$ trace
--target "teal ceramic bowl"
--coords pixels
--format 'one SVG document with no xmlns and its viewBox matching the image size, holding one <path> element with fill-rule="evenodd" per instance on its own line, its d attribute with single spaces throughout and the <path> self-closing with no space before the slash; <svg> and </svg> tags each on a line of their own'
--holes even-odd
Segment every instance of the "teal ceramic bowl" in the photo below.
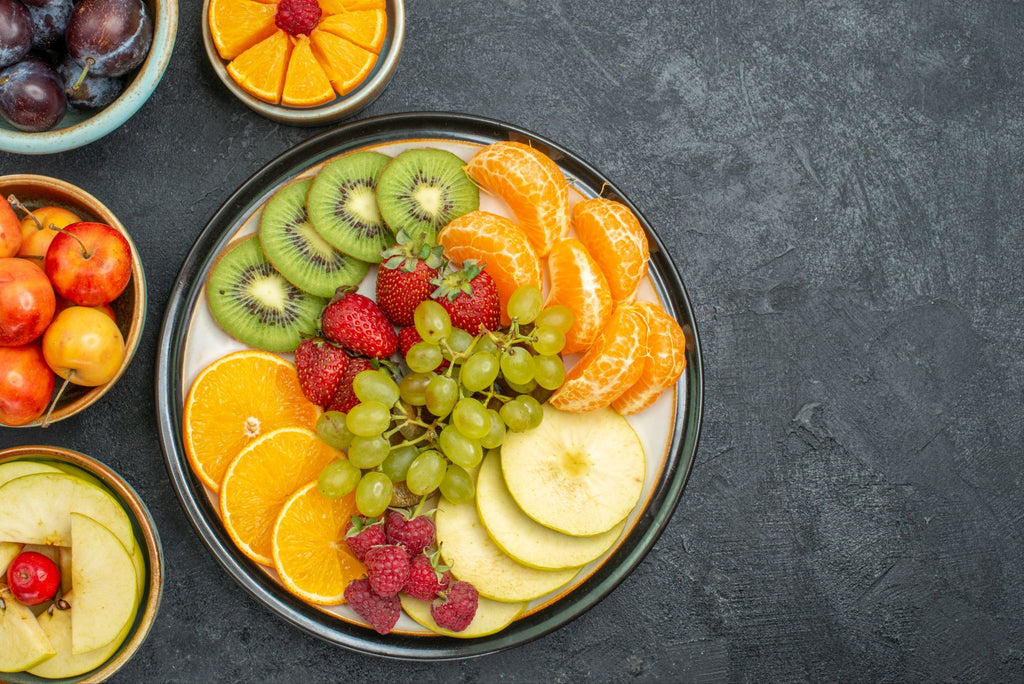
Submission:
<svg viewBox="0 0 1024 684">
<path fill-rule="evenodd" d="M 48 131 L 28 132 L 16 130 L 0 118 L 0 150 L 24 154 L 50 154 L 74 149 L 95 141 L 120 127 L 146 102 L 157 86 L 171 57 L 176 36 L 178 17 L 178 0 L 143 0 L 154 21 L 153 41 L 147 57 L 126 89 L 112 104 L 97 112 L 69 112 L 58 126 Z"/>
</svg>

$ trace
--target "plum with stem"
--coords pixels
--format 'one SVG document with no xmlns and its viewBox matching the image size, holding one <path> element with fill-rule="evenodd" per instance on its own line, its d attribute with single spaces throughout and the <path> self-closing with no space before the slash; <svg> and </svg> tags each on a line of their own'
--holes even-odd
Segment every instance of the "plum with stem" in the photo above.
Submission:
<svg viewBox="0 0 1024 684">
<path fill-rule="evenodd" d="M 152 41 L 153 22 L 142 0 L 80 0 L 74 8 L 64 36 L 69 54 L 85 68 L 86 72 L 94 75 L 111 77 L 124 75 L 137 67 L 144 61 Z"/>
</svg>

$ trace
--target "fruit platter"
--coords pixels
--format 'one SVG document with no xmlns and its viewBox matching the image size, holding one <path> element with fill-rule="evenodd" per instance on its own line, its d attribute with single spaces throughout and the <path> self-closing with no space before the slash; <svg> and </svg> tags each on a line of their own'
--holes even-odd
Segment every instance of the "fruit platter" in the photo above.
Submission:
<svg viewBox="0 0 1024 684">
<path fill-rule="evenodd" d="M 418 113 L 369 118 L 314 137 L 273 160 L 229 197 L 201 234 L 182 268 L 160 332 L 156 379 L 160 436 L 173 486 L 197 532 L 228 574 L 273 612 L 307 632 L 356 651 L 399 658 L 444 659 L 481 655 L 520 644 L 556 629 L 593 606 L 619 584 L 650 550 L 678 503 L 692 465 L 700 428 L 702 385 L 700 345 L 683 283 L 657 235 L 607 178 L 560 146 L 507 124 L 465 115 Z"/>
</svg>

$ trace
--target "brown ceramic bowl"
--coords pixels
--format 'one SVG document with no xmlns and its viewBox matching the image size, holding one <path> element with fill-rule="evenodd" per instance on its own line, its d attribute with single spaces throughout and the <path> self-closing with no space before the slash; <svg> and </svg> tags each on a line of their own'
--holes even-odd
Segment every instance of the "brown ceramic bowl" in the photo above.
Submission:
<svg viewBox="0 0 1024 684">
<path fill-rule="evenodd" d="M 161 601 L 164 566 L 162 545 L 154 522 L 146 506 L 135 491 L 121 476 L 104 464 L 81 453 L 59 447 L 32 445 L 11 448 L 0 451 L 0 463 L 17 460 L 39 460 L 63 469 L 69 465 L 85 471 L 87 475 L 96 478 L 119 501 L 131 520 L 134 534 L 146 560 L 146 586 L 143 591 L 134 625 L 118 651 L 101 666 L 78 677 L 62 680 L 62 682 L 102 682 L 110 677 L 128 662 L 144 641 L 152 628 Z M 0 680 L 16 684 L 39 683 L 52 681 L 21 672 L 17 673 L 0 673 Z"/>
<path fill-rule="evenodd" d="M 145 276 L 141 260 L 132 239 L 120 221 L 105 205 L 81 188 L 61 180 L 44 176 L 23 174 L 0 176 L 0 194 L 5 198 L 13 194 L 31 210 L 48 205 L 60 206 L 68 209 L 86 221 L 97 221 L 110 225 L 126 236 L 132 252 L 132 274 L 128 285 L 122 294 L 111 303 L 120 329 L 125 341 L 125 354 L 124 359 L 114 378 L 106 384 L 94 387 L 86 387 L 69 384 L 47 422 L 53 423 L 76 414 L 99 400 L 117 381 L 128 366 L 138 346 L 146 318 L 147 296 Z M 45 415 L 24 427 L 42 426 Z M 55 393 L 63 381 L 57 377 Z"/>
</svg>

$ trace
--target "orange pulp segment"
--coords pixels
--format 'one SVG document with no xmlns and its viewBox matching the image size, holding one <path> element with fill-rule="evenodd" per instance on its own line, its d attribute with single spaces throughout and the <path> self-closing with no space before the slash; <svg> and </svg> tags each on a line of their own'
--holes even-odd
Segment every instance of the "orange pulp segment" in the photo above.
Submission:
<svg viewBox="0 0 1024 684">
<path fill-rule="evenodd" d="M 503 199 L 511 209 L 519 224 L 534 246 L 540 258 L 548 254 L 556 240 L 568 234 L 570 224 L 567 181 L 561 170 L 549 157 L 525 144 L 508 141 L 501 141 L 487 146 L 476 153 L 466 165 L 465 171 L 474 182 Z"/>
<path fill-rule="evenodd" d="M 322 441 L 310 430 L 303 428 L 281 428 L 258 439 L 241 451 L 227 469 L 220 490 L 220 509 L 223 522 L 230 536 L 243 553 L 257 563 L 272 565 L 272 534 L 274 525 L 282 506 L 298 488 L 317 478 L 324 467 L 342 454 Z"/>
<path fill-rule="evenodd" d="M 499 215 L 477 210 L 456 218 L 441 230 L 437 238 L 448 258 L 458 262 L 473 258 L 484 263 L 487 271 L 494 281 L 501 303 L 501 316 L 504 324 L 510 324 L 506 309 L 509 298 L 520 285 L 531 284 L 542 289 L 542 275 L 540 262 L 526 234 L 513 222 Z"/>
<path fill-rule="evenodd" d="M 325 15 L 331 15 L 347 11 L 385 9 L 385 0 L 318 0 L 319 4 Z"/>
<path fill-rule="evenodd" d="M 591 256 L 582 242 L 573 238 L 567 238 L 555 243 L 548 257 L 548 270 L 550 281 L 550 290 L 545 306 L 566 305 L 573 311 L 575 318 L 573 325 L 567 332 L 563 354 L 569 354 L 583 350 L 590 346 L 612 315 L 613 301 L 607 281 L 597 262 Z"/>
<path fill-rule="evenodd" d="M 331 83 L 337 93 L 343 95 L 351 91 L 364 80 L 373 68 L 377 58 L 374 54 L 343 38 L 332 33 L 315 29 L 311 34 L 313 48 Z"/>
<path fill-rule="evenodd" d="M 274 564 L 286 589 L 304 600 L 323 605 L 336 605 L 344 603 L 344 590 L 347 584 L 365 573 L 364 565 L 350 553 L 345 542 L 345 526 L 356 512 L 354 493 L 333 501 L 320 494 L 314 481 L 302 487 L 284 503 L 274 525 L 272 536 L 272 552 Z"/>
<path fill-rule="evenodd" d="M 606 276 L 615 303 L 635 300 L 637 287 L 646 274 L 649 260 L 649 248 L 646 234 L 633 212 L 622 203 L 602 198 L 582 200 L 574 206 L 572 212 L 573 225 L 580 239 Z"/>
<path fill-rule="evenodd" d="M 208 12 L 209 28 L 218 53 L 224 60 L 232 60 L 246 50 L 269 37 L 277 30 L 275 23 L 277 5 L 249 0 L 211 0 Z"/>
<path fill-rule="evenodd" d="M 305 398 L 299 386 L 295 365 L 271 353 L 248 350 L 227 355 L 213 362 L 200 372 L 189 391 L 184 404 L 183 425 L 185 451 L 195 475 L 214 491 L 218 491 L 225 472 L 232 461 L 244 447 L 260 436 L 284 426 L 313 427 L 321 410 Z"/>
<path fill-rule="evenodd" d="M 567 412 L 581 413 L 609 406 L 620 395 L 635 384 L 640 377 L 646 355 L 646 325 L 644 318 L 633 304 L 620 304 L 588 350 L 567 374 L 564 382 L 549 399 L 552 406 Z"/>
<path fill-rule="evenodd" d="M 685 350 L 686 342 L 685 336 L 679 324 L 659 306 L 650 302 L 636 302 L 633 307 L 644 317 L 647 327 L 647 353 L 639 379 L 612 403 L 612 407 L 622 415 L 637 413 L 652 404 L 663 392 L 671 387 L 678 380 L 686 366 Z"/>
<path fill-rule="evenodd" d="M 335 95 L 331 84 L 323 69 L 313 54 L 308 36 L 299 34 L 296 38 L 293 51 L 288 64 L 281 100 L 284 105 L 296 107 L 304 107 L 321 105 L 334 99 Z"/>
<path fill-rule="evenodd" d="M 227 65 L 227 71 L 240 87 L 257 99 L 275 104 L 280 102 L 283 88 L 286 69 L 292 49 L 292 44 L 284 30 L 278 30 L 269 37 L 246 50 Z"/>
<path fill-rule="evenodd" d="M 368 9 L 364 10 L 345 11 L 325 17 L 318 26 L 319 30 L 327 31 L 347 39 L 359 46 L 378 55 L 385 39 L 387 27 L 387 15 L 383 9 Z"/>
</svg>

